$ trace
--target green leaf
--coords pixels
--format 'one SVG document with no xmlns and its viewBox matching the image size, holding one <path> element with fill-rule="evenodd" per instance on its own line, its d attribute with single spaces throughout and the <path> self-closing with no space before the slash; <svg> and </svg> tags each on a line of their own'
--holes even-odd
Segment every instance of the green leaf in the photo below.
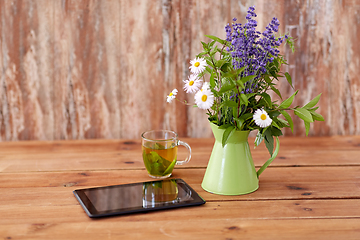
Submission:
<svg viewBox="0 0 360 240">
<path fill-rule="evenodd" d="M 149 172 L 151 171 L 151 167 L 150 162 L 145 150 L 143 150 L 143 161 L 146 168 Z"/>
<path fill-rule="evenodd" d="M 280 67 L 279 69 L 280 65 L 278 61 L 278 58 L 274 58 L 273 63 L 276 68 L 277 71 L 279 71 Z"/>
<path fill-rule="evenodd" d="M 268 113 L 271 118 L 275 118 L 279 116 L 280 115 L 280 111 L 272 111 Z"/>
<path fill-rule="evenodd" d="M 245 95 L 248 97 L 246 98 L 250 99 L 254 96 L 258 94 L 256 93 L 249 93 Z M 250 100 L 249 99 L 249 101 L 250 101 Z"/>
<path fill-rule="evenodd" d="M 310 122 L 308 122 L 304 121 L 306 133 L 306 135 L 307 137 L 310 129 Z"/>
<path fill-rule="evenodd" d="M 289 125 L 288 121 L 280 118 L 277 118 L 277 122 L 278 120 L 281 124 L 282 125 L 281 128 L 285 126 L 288 127 L 289 127 Z"/>
<path fill-rule="evenodd" d="M 233 133 L 235 130 L 235 126 L 230 126 L 227 128 L 226 129 L 223 134 L 222 143 L 223 148 L 226 144 L 229 138 Z"/>
<path fill-rule="evenodd" d="M 233 89 L 234 89 L 235 86 L 231 84 L 224 84 L 219 91 L 219 94 L 222 94 Z"/>
<path fill-rule="evenodd" d="M 288 123 L 290 127 L 292 132 L 294 131 L 294 125 L 291 117 L 289 113 L 288 113 L 284 110 L 282 110 L 280 111 L 283 116 L 284 116 Z"/>
<path fill-rule="evenodd" d="M 215 62 L 215 66 L 216 64 L 216 59 L 215 61 L 214 56 L 217 52 L 217 46 L 215 46 L 215 48 L 210 51 L 209 55 Z"/>
<path fill-rule="evenodd" d="M 215 68 L 215 66 L 209 57 L 204 57 L 208 66 L 212 66 L 210 67 Z"/>
<path fill-rule="evenodd" d="M 206 66 L 206 72 L 211 73 L 213 71 L 210 67 Z M 204 70 L 204 72 L 205 72 L 205 71 Z M 199 78 L 200 78 L 200 77 L 199 76 Z"/>
<path fill-rule="evenodd" d="M 308 111 L 310 112 L 312 116 L 314 121 L 316 120 L 317 121 L 324 121 L 324 117 L 320 114 L 313 111 Z"/>
<path fill-rule="evenodd" d="M 271 134 L 271 132 L 269 128 L 264 132 L 265 138 L 264 137 L 265 141 L 266 148 L 267 148 L 269 153 L 271 154 L 269 155 L 272 155 L 274 147 L 274 140 Z"/>
<path fill-rule="evenodd" d="M 211 35 L 204 35 L 207 37 L 215 41 L 220 43 L 221 44 L 225 45 L 227 43 L 226 40 L 223 40 L 215 36 Z"/>
<path fill-rule="evenodd" d="M 319 109 L 319 107 L 315 107 L 307 110 L 312 111 L 317 111 L 315 110 Z"/>
<path fill-rule="evenodd" d="M 210 83 L 210 87 L 213 88 L 215 87 L 215 83 L 214 76 L 215 75 L 214 70 L 211 74 L 209 82 Z"/>
<path fill-rule="evenodd" d="M 238 115 L 238 109 L 239 111 L 238 107 L 233 107 L 232 110 L 232 116 L 229 115 L 229 117 L 232 117 L 235 121 L 234 117 L 235 119 Z M 236 124 L 235 126 L 237 126 Z"/>
<path fill-rule="evenodd" d="M 244 105 L 245 104 L 246 107 L 248 104 L 248 99 L 246 95 L 244 94 L 240 94 L 241 103 L 242 101 Z"/>
<path fill-rule="evenodd" d="M 207 50 L 208 48 L 208 44 L 206 44 L 206 43 L 201 41 L 202 45 L 203 45 L 203 49 Z"/>
<path fill-rule="evenodd" d="M 244 119 L 242 119 L 234 117 L 235 122 L 236 120 L 237 126 L 241 131 L 241 128 L 244 122 Z"/>
<path fill-rule="evenodd" d="M 281 100 L 282 98 L 281 94 L 279 90 L 273 86 L 270 86 L 270 87 L 280 98 Z"/>
<path fill-rule="evenodd" d="M 238 76 L 237 72 L 232 70 L 231 70 L 227 72 L 222 74 L 222 76 L 223 78 L 236 79 Z"/>
<path fill-rule="evenodd" d="M 167 160 L 161 157 L 157 152 L 153 151 L 152 151 L 148 154 L 146 154 L 145 153 L 145 150 L 143 154 L 144 156 L 144 153 L 147 156 L 143 158 L 144 162 L 145 165 L 150 174 L 155 175 L 163 175 L 164 171 L 166 170 L 165 167 L 165 162 L 167 162 Z"/>
<path fill-rule="evenodd" d="M 225 129 L 231 126 L 233 126 L 229 123 L 227 124 L 226 124 L 219 126 L 219 129 Z"/>
<path fill-rule="evenodd" d="M 255 75 L 251 75 L 244 77 L 239 80 L 238 82 L 240 82 L 244 84 L 249 81 L 255 77 L 257 76 Z"/>
<path fill-rule="evenodd" d="M 272 104 L 270 95 L 265 92 L 264 92 L 262 93 L 261 94 L 261 95 L 267 104 L 269 108 L 272 108 Z"/>
<path fill-rule="evenodd" d="M 292 84 L 292 79 L 289 73 L 287 72 L 285 72 L 285 76 L 288 82 L 293 89 L 294 89 L 293 85 Z"/>
<path fill-rule="evenodd" d="M 224 64 L 228 61 L 222 59 L 220 60 L 218 60 L 215 65 L 217 68 L 221 68 L 223 65 Z"/>
<path fill-rule="evenodd" d="M 166 149 L 165 146 L 161 145 L 163 144 L 155 143 L 153 149 L 158 150 L 162 150 Z"/>
<path fill-rule="evenodd" d="M 271 132 L 271 136 L 279 136 L 283 135 L 282 132 L 278 127 L 271 126 L 267 129 Z"/>
<path fill-rule="evenodd" d="M 313 122 L 313 119 L 311 113 L 307 110 L 303 108 L 296 108 L 298 109 L 294 109 L 294 113 L 303 120 L 307 122 Z"/>
<path fill-rule="evenodd" d="M 241 68 L 237 70 L 235 70 L 233 69 L 223 73 L 222 76 L 222 77 L 227 78 L 236 79 L 234 80 L 238 79 L 239 74 L 241 74 L 242 70 L 243 72 L 245 68 L 243 68 L 245 67 Z"/>
<path fill-rule="evenodd" d="M 227 62 L 225 63 L 221 66 L 221 71 L 225 73 L 226 72 L 228 71 L 228 67 L 232 66 Z"/>
<path fill-rule="evenodd" d="M 164 172 L 163 174 L 164 176 L 170 174 L 173 170 L 174 167 L 176 163 L 176 159 L 175 158 L 172 162 Z"/>
<path fill-rule="evenodd" d="M 276 122 L 276 121 L 273 120 L 271 124 L 273 126 L 277 128 L 280 128 Z"/>
<path fill-rule="evenodd" d="M 237 70 L 236 71 L 237 76 L 241 74 L 245 69 L 247 67 L 243 67 Z"/>
<path fill-rule="evenodd" d="M 290 106 L 292 103 L 296 94 L 298 93 L 298 89 L 296 92 L 287 99 L 282 102 L 279 107 L 281 109 L 285 109 L 289 107 L 290 107 Z"/>
<path fill-rule="evenodd" d="M 247 113 L 242 115 L 238 118 L 245 121 L 248 119 L 253 117 L 253 113 Z"/>
<path fill-rule="evenodd" d="M 317 104 L 320 99 L 321 95 L 321 93 L 313 99 L 302 108 L 308 109 L 312 108 Z"/>
<path fill-rule="evenodd" d="M 230 107 L 237 108 L 238 106 L 238 105 L 235 101 L 227 100 L 225 101 L 223 101 L 221 105 L 222 106 Z"/>
<path fill-rule="evenodd" d="M 200 53 L 195 57 L 201 58 L 199 57 L 201 57 L 205 55 L 207 55 L 207 53 L 206 52 L 202 52 Z"/>
<path fill-rule="evenodd" d="M 263 79 L 267 82 L 265 83 L 271 84 L 272 83 L 272 79 L 269 79 L 271 78 L 267 75 L 263 77 L 265 78 Z"/>
<path fill-rule="evenodd" d="M 271 76 L 278 80 L 279 75 L 277 73 L 278 71 L 274 65 L 275 70 L 271 70 L 270 68 L 269 74 L 270 72 Z"/>
<path fill-rule="evenodd" d="M 209 47 L 212 48 L 214 45 L 216 41 L 212 41 L 209 43 Z M 214 47 L 217 49 L 217 46 Z"/>
</svg>

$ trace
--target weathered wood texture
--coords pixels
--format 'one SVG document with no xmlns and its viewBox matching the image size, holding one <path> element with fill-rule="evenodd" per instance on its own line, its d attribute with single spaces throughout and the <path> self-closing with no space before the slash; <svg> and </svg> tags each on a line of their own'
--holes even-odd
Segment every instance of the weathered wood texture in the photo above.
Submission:
<svg viewBox="0 0 360 240">
<path fill-rule="evenodd" d="M 208 202 L 202 206 L 120 216 L 95 220 L 88 217 L 72 193 L 75 189 L 146 181 L 150 181 L 142 161 L 140 140 L 118 140 L 106 139 L 55 141 L 27 141 L 5 142 L 0 145 L 0 239 L 171 239 L 241 239 L 359 239 L 360 235 L 360 161 L 358 157 L 360 153 L 360 136 L 335 136 L 333 137 L 314 137 L 305 139 L 301 137 L 288 137 L 282 140 L 280 154 L 274 161 L 260 176 L 259 189 L 254 193 L 236 196 L 227 196 L 212 194 L 202 189 L 201 184 L 212 147 L 214 139 L 183 139 L 192 146 L 194 155 L 189 163 L 175 168 L 172 177 L 183 179 Z M 254 161 L 257 168 L 267 160 L 269 154 L 264 146 L 252 151 Z"/>
<path fill-rule="evenodd" d="M 285 48 L 282 53 L 289 59 L 289 65 L 284 69 L 291 73 L 296 89 L 300 90 L 294 105 L 301 105 L 322 92 L 320 111 L 327 121 L 313 125 L 310 135 L 351 135 L 360 134 L 360 68 L 360 48 L 357 42 L 360 37 L 360 2 L 355 0 L 334 1 L 290 0 L 265 1 L 235 0 L 222 1 L 162 0 L 147 1 L 133 0 L 4 0 L 0 2 L 0 67 L 0 137 L 1 141 L 34 139 L 39 140 L 99 138 L 123 138 L 136 139 L 143 130 L 165 128 L 176 130 L 180 136 L 199 137 L 210 137 L 211 133 L 204 112 L 178 103 L 167 104 L 165 100 L 168 93 L 174 88 L 182 89 L 182 82 L 189 74 L 188 63 L 201 49 L 200 41 L 206 41 L 205 34 L 225 36 L 224 27 L 234 17 L 245 19 L 247 7 L 256 5 L 260 31 L 264 28 L 273 16 L 279 17 L 281 32 L 289 32 L 297 39 L 295 55 Z M 280 81 L 280 88 L 285 98 L 295 91 Z M 303 122 L 295 120 L 295 135 L 304 135 Z M 191 101 L 191 97 L 180 91 L 179 97 Z"/>
</svg>

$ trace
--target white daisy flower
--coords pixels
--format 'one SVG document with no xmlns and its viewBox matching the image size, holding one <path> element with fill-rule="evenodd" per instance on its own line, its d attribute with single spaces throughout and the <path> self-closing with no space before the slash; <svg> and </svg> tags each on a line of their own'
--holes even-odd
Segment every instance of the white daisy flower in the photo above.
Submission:
<svg viewBox="0 0 360 240">
<path fill-rule="evenodd" d="M 209 90 L 203 90 L 203 89 L 199 91 L 195 94 L 195 102 L 197 106 L 201 109 L 210 109 L 214 102 L 214 97 L 213 93 Z"/>
<path fill-rule="evenodd" d="M 209 82 L 204 82 L 204 83 L 201 89 L 202 91 L 205 90 L 210 90 L 210 86 Z"/>
<path fill-rule="evenodd" d="M 264 128 L 270 126 L 272 122 L 272 120 L 269 116 L 265 110 L 261 109 L 257 109 L 254 114 L 253 117 L 254 120 L 256 125 L 262 128 Z"/>
<path fill-rule="evenodd" d="M 206 69 L 207 64 L 205 59 L 203 58 L 195 58 L 195 59 L 190 61 L 191 66 L 189 68 L 192 73 L 197 74 L 201 73 L 202 72 Z"/>
<path fill-rule="evenodd" d="M 169 103 L 175 99 L 178 91 L 177 89 L 173 89 L 171 93 L 167 96 L 167 102 Z"/>
<path fill-rule="evenodd" d="M 188 93 L 194 93 L 198 91 L 201 87 L 202 83 L 202 80 L 198 79 L 198 76 L 194 74 L 193 74 L 189 76 L 188 80 L 183 80 L 184 84 L 185 82 L 184 88 L 187 94 Z"/>
</svg>

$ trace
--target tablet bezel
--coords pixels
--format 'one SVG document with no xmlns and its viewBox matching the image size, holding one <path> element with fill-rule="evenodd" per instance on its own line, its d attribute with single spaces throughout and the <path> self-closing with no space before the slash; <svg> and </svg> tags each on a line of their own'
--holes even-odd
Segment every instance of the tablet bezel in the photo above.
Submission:
<svg viewBox="0 0 360 240">
<path fill-rule="evenodd" d="M 97 211 L 97 210 L 91 201 L 84 192 L 91 190 L 91 191 L 102 190 L 108 188 L 114 188 L 127 186 L 142 185 L 145 183 L 153 183 L 165 181 L 163 180 L 150 181 L 125 184 L 116 185 L 99 187 L 92 188 L 78 189 L 73 191 L 75 196 L 87 214 L 90 218 L 94 218 L 103 217 L 136 213 L 146 212 L 160 210 L 170 209 L 182 207 L 192 206 L 196 206 L 200 205 L 205 204 L 205 200 L 183 180 L 179 178 L 174 179 L 170 179 L 176 181 L 178 187 L 180 187 L 190 195 L 192 199 L 181 202 L 177 202 L 164 205 L 155 206 L 149 207 L 151 208 L 138 207 L 115 209 L 104 211 Z"/>
</svg>

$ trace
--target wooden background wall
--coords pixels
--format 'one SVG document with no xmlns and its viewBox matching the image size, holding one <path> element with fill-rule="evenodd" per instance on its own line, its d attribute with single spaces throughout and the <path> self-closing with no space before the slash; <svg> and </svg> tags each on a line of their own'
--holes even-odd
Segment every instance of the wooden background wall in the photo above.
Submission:
<svg viewBox="0 0 360 240">
<path fill-rule="evenodd" d="M 205 33 L 225 37 L 224 27 L 234 16 L 244 22 L 247 8 L 255 4 L 258 16 L 259 30 L 263 30 L 272 17 L 276 16 L 280 21 L 281 32 L 290 32 L 293 37 L 297 38 L 295 54 L 291 55 L 288 49 L 282 49 L 290 64 L 284 69 L 291 73 L 296 89 L 300 90 L 295 104 L 300 105 L 322 92 L 320 111 L 327 121 L 312 125 L 310 135 L 348 135 L 360 134 L 360 44 L 360 0 L 279 0 L 275 1 L 247 0 L 0 0 L 0 137 L 1 141 L 100 138 L 122 138 L 137 139 L 143 130 L 163 128 L 177 130 L 180 136 L 199 137 L 211 136 L 205 112 L 176 103 L 166 104 L 166 96 L 174 88 L 182 89 L 182 80 L 189 75 L 188 62 L 199 52 Z M 294 91 L 282 83 L 280 87 L 284 97 L 290 96 Z M 300 121 L 296 121 L 295 135 L 304 135 L 304 127 Z M 191 99 L 180 90 L 179 98 Z"/>
</svg>

